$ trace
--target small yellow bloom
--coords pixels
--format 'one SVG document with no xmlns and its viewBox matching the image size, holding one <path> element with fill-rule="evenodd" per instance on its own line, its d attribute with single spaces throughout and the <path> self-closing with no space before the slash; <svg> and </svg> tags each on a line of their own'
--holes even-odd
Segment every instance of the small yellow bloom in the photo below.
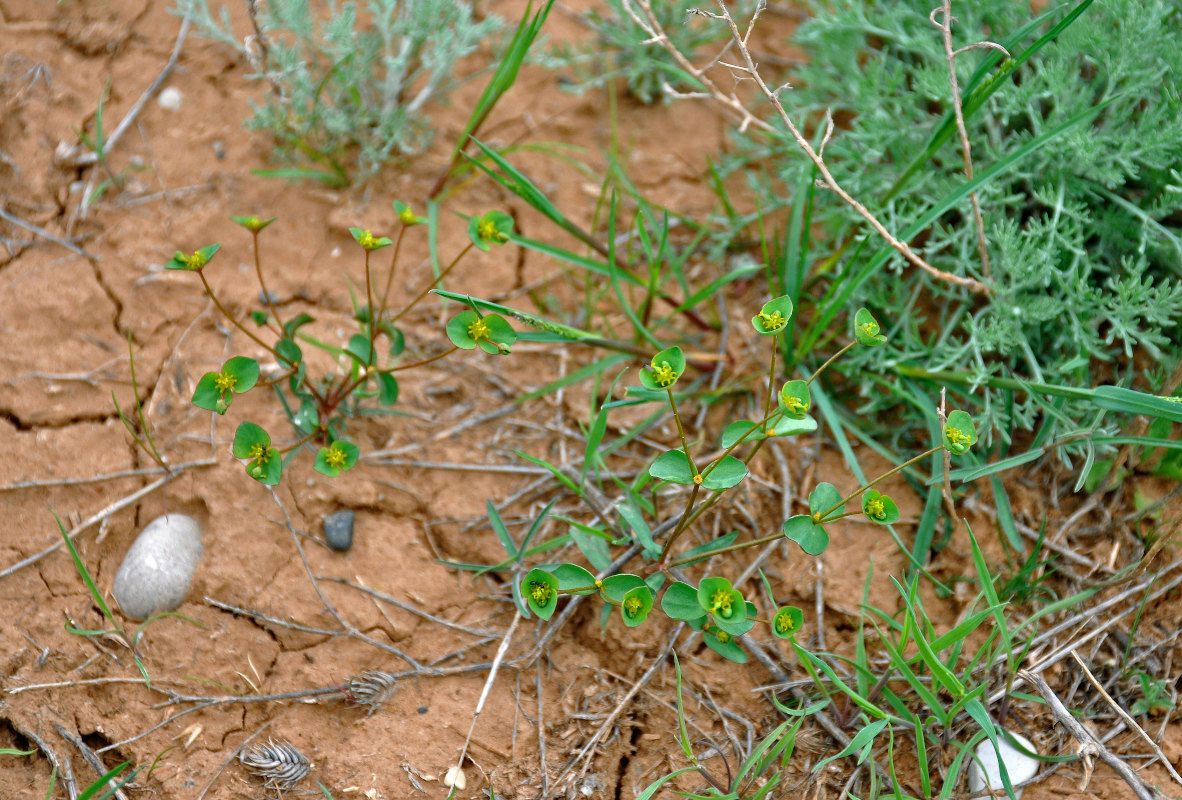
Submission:
<svg viewBox="0 0 1182 800">
<path fill-rule="evenodd" d="M 345 452 L 334 446 L 329 448 L 325 456 L 325 462 L 329 467 L 338 468 L 343 468 L 348 460 Z"/>
<path fill-rule="evenodd" d="M 216 374 L 215 381 L 215 387 L 221 392 L 232 391 L 237 383 L 237 377 L 228 373 L 223 372 Z"/>
<path fill-rule="evenodd" d="M 489 338 L 490 332 L 489 327 L 483 319 L 479 318 L 469 324 L 467 330 L 468 334 L 474 341 L 478 341 Z"/>
<path fill-rule="evenodd" d="M 875 519 L 882 519 L 886 517 L 886 512 L 884 504 L 881 498 L 874 498 L 867 501 L 865 508 L 867 515 Z"/>
<path fill-rule="evenodd" d="M 416 223 L 416 217 L 410 206 L 406 206 L 399 214 L 399 218 L 402 223 L 406 225 L 411 225 Z"/>
<path fill-rule="evenodd" d="M 252 445 L 249 458 L 258 461 L 259 464 L 265 464 L 269 459 L 269 454 L 265 445 L 258 443 Z"/>
<path fill-rule="evenodd" d="M 538 581 L 532 582 L 531 597 L 535 603 L 541 606 L 545 606 L 553 596 L 553 590 L 548 584 Z"/>
<path fill-rule="evenodd" d="M 794 415 L 803 415 L 809 410 L 809 404 L 792 395 L 782 395 L 785 407 Z"/>
<path fill-rule="evenodd" d="M 498 232 L 495 223 L 491 220 L 485 219 L 478 222 L 477 233 L 482 239 L 489 240 L 495 240 L 499 241 Z"/>
<path fill-rule="evenodd" d="M 193 270 L 200 270 L 208 263 L 209 259 L 201 250 L 196 250 L 193 254 L 185 259 L 184 260 L 188 267 Z"/>
<path fill-rule="evenodd" d="M 377 243 L 377 239 L 373 235 L 371 231 L 364 230 L 358 240 L 359 244 L 366 249 L 371 249 L 375 247 Z"/>
<path fill-rule="evenodd" d="M 635 596 L 631 596 L 624 601 L 623 606 L 625 613 L 630 617 L 634 617 L 641 611 L 643 604 L 641 600 Z"/>
<path fill-rule="evenodd" d="M 716 633 L 716 637 L 720 643 L 725 644 L 730 642 L 732 638 L 730 634 L 720 629 Z"/>
<path fill-rule="evenodd" d="M 712 613 L 718 613 L 724 617 L 729 618 L 732 610 L 732 597 L 731 592 L 725 590 L 719 589 L 711 596 L 710 603 Z"/>
<path fill-rule="evenodd" d="M 874 336 L 878 334 L 880 330 L 880 327 L 876 321 L 872 320 L 860 326 L 860 327 L 867 335 Z"/>
<path fill-rule="evenodd" d="M 795 631 L 795 624 L 789 611 L 786 608 L 775 616 L 774 623 L 776 629 L 781 635 Z"/>
<path fill-rule="evenodd" d="M 778 311 L 774 311 L 770 314 L 762 312 L 759 315 L 759 319 L 768 330 L 776 330 L 781 327 L 786 323 L 786 319 Z"/>
<path fill-rule="evenodd" d="M 679 377 L 668 362 L 663 362 L 655 366 L 653 379 L 659 386 L 666 387 L 673 383 Z"/>
<path fill-rule="evenodd" d="M 949 427 L 946 430 L 946 437 L 950 444 L 954 446 L 968 445 L 971 444 L 971 437 L 957 428 Z"/>
</svg>

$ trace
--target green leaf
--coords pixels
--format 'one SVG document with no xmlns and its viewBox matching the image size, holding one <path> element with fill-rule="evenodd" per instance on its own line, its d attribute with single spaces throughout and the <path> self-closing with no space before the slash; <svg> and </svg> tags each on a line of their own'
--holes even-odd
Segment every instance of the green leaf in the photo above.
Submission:
<svg viewBox="0 0 1182 800">
<path fill-rule="evenodd" d="M 865 491 L 862 500 L 862 512 L 870 520 L 879 524 L 888 525 L 892 524 L 899 519 L 899 509 L 892 499 L 872 489 Z"/>
<path fill-rule="evenodd" d="M 541 569 L 533 569 L 525 576 L 521 586 L 522 594 L 529 608 L 543 620 L 549 620 L 556 609 L 559 587 L 557 578 L 549 572 Z"/>
<path fill-rule="evenodd" d="M 580 565 L 568 563 L 556 567 L 552 573 L 556 578 L 561 592 L 582 595 L 596 594 L 598 590 L 595 586 L 595 576 Z"/>
<path fill-rule="evenodd" d="M 811 396 L 807 382 L 803 380 L 792 380 L 785 383 L 778 394 L 778 406 L 786 415 L 795 420 L 803 420 L 808 419 L 807 414 L 811 404 Z M 815 429 L 815 420 L 812 428 Z"/>
<path fill-rule="evenodd" d="M 692 620 L 704 618 L 707 612 L 701 607 L 698 597 L 698 590 L 686 583 L 675 581 L 669 585 L 662 597 L 661 606 L 663 612 L 672 619 L 683 620 Z"/>
<path fill-rule="evenodd" d="M 499 315 L 490 313 L 483 317 L 484 335 L 478 336 L 475 340 L 477 345 L 485 352 L 491 355 L 504 355 L 509 353 L 511 347 L 517 340 L 517 333 L 506 320 Z M 477 333 L 482 332 L 477 328 Z"/>
<path fill-rule="evenodd" d="M 633 589 L 646 585 L 643 579 L 633 574 L 621 573 L 605 578 L 602 582 L 602 590 L 605 596 L 617 603 L 621 602 L 626 594 Z"/>
<path fill-rule="evenodd" d="M 393 375 L 388 373 L 378 373 L 377 378 L 379 389 L 379 404 L 385 406 L 390 406 L 395 404 L 399 395 L 399 385 Z"/>
<path fill-rule="evenodd" d="M 803 611 L 795 606 L 785 606 L 779 608 L 773 617 L 771 628 L 773 633 L 777 638 L 790 639 L 803 627 Z"/>
<path fill-rule="evenodd" d="M 829 516 L 835 514 L 839 515 L 844 513 L 845 505 L 841 504 L 842 496 L 832 484 L 826 483 L 819 483 L 809 495 L 809 508 L 813 515 L 823 515 L 816 521 L 825 522 Z"/>
<path fill-rule="evenodd" d="M 710 467 L 708 472 L 702 474 L 702 487 L 714 491 L 720 491 L 731 488 L 741 482 L 748 474 L 747 466 L 744 462 L 732 456 L 727 455 Z"/>
<path fill-rule="evenodd" d="M 635 587 L 627 592 L 622 599 L 620 607 L 621 615 L 627 627 L 636 627 L 643 623 L 653 606 L 654 596 L 648 585 Z"/>
<path fill-rule="evenodd" d="M 704 633 L 703 640 L 706 645 L 720 655 L 733 662 L 743 664 L 747 662 L 749 656 L 733 640 L 732 636 L 724 631 L 718 631 L 717 634 L 710 632 Z"/>
<path fill-rule="evenodd" d="M 886 342 L 886 336 L 881 334 L 879 324 L 869 310 L 865 308 L 859 308 L 855 314 L 854 325 L 854 331 L 855 337 L 859 344 L 870 347 L 878 346 Z"/>
<path fill-rule="evenodd" d="M 695 474 L 685 453 L 680 450 L 669 450 L 657 457 L 649 469 L 649 475 L 656 480 L 662 480 L 681 485 L 694 485 Z"/>
<path fill-rule="evenodd" d="M 783 525 L 783 532 L 786 538 L 796 542 L 807 555 L 817 556 L 824 552 L 829 543 L 829 536 L 822 525 L 814 522 L 810 515 L 797 515 L 786 520 Z"/>
<path fill-rule="evenodd" d="M 639 380 L 643 387 L 652 391 L 664 391 L 671 388 L 684 373 L 686 365 L 685 359 L 680 347 L 674 346 L 658 352 L 652 359 L 650 366 L 644 368 L 639 375 Z"/>
<path fill-rule="evenodd" d="M 288 367 L 293 367 L 301 362 L 303 357 L 301 348 L 290 338 L 281 338 L 276 343 L 275 349 L 279 357 L 281 366 Z"/>
<path fill-rule="evenodd" d="M 775 335 L 781 333 L 787 326 L 793 312 L 793 305 L 790 296 L 780 296 L 764 304 L 760 313 L 752 318 L 752 324 L 757 333 L 764 335 Z"/>
<path fill-rule="evenodd" d="M 480 321 L 480 316 L 475 310 L 467 310 L 453 317 L 447 324 L 446 331 L 449 339 L 456 346 L 467 350 L 475 349 L 477 345 L 469 330 L 473 324 Z"/>
<path fill-rule="evenodd" d="M 301 313 L 287 321 L 284 325 L 284 331 L 287 338 L 294 338 L 296 331 L 301 327 L 314 321 L 314 318 L 306 313 Z"/>
<path fill-rule="evenodd" d="M 949 414 L 943 429 L 942 442 L 944 449 L 954 454 L 962 454 L 968 451 L 977 440 L 977 435 L 973 421 L 969 414 L 961 410 L 954 410 Z"/>
<path fill-rule="evenodd" d="M 232 452 L 235 458 L 242 459 L 255 457 L 253 451 L 256 446 L 264 448 L 269 447 L 271 439 L 265 430 L 256 424 L 249 422 L 241 422 L 236 430 L 232 446 Z"/>
<path fill-rule="evenodd" d="M 220 376 L 218 372 L 211 372 L 203 375 L 197 385 L 191 402 L 197 407 L 220 414 L 224 414 L 228 408 L 232 399 L 232 392 L 228 391 L 224 392 L 217 388 L 218 380 Z"/>
<path fill-rule="evenodd" d="M 334 442 L 328 447 L 320 448 L 314 464 L 314 469 L 324 475 L 335 477 L 352 468 L 357 462 L 359 455 L 359 448 L 355 443 L 339 440 Z"/>
<path fill-rule="evenodd" d="M 233 378 L 235 382 L 232 390 L 236 393 L 243 393 L 248 391 L 256 385 L 260 372 L 258 362 L 252 358 L 244 357 L 234 357 L 225 362 L 222 368 L 222 373 Z"/>
<path fill-rule="evenodd" d="M 363 366 L 371 366 L 374 362 L 374 354 L 369 340 L 367 336 L 360 334 L 354 334 L 350 338 L 345 348 L 345 352 L 349 354 L 356 361 Z"/>
</svg>

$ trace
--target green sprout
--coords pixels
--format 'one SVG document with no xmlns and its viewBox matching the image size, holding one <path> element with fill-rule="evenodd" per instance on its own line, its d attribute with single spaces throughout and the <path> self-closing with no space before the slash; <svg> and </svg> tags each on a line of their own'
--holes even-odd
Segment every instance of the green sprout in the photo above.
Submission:
<svg viewBox="0 0 1182 800">
<path fill-rule="evenodd" d="M 350 232 L 355 241 L 364 249 L 368 252 L 371 252 L 389 246 L 393 243 L 391 239 L 387 237 L 375 237 L 371 231 L 363 229 L 350 227 Z"/>
</svg>

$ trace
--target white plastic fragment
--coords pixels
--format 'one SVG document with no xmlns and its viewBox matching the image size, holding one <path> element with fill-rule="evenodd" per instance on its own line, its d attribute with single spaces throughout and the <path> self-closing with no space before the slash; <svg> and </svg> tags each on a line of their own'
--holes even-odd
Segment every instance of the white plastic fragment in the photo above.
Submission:
<svg viewBox="0 0 1182 800">
<path fill-rule="evenodd" d="M 975 758 L 969 769 L 969 789 L 974 793 L 989 791 L 1004 793 L 1004 788 L 998 763 L 997 753 L 989 739 L 978 744 L 975 750 Z M 1030 780 L 1037 774 L 1040 762 L 1016 749 L 1003 737 L 999 735 L 998 744 L 1002 761 L 1005 765 L 1011 784 L 1015 786 Z M 1009 732 L 1014 740 L 1029 752 L 1037 753 L 1035 746 L 1027 739 L 1020 734 Z M 1018 787 L 1015 791 L 1015 797 L 1020 798 L 1023 790 Z"/>
</svg>

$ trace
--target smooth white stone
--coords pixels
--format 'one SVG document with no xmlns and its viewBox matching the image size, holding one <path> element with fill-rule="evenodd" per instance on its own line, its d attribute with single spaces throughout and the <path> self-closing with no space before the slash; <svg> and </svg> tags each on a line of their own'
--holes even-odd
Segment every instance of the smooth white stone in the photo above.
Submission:
<svg viewBox="0 0 1182 800">
<path fill-rule="evenodd" d="M 142 620 L 155 613 L 174 610 L 185 600 L 194 573 L 203 553 L 201 526 L 194 518 L 174 513 L 156 518 L 146 526 L 129 549 L 117 572 L 112 591 L 114 598 L 124 613 L 132 619 Z"/>
</svg>

